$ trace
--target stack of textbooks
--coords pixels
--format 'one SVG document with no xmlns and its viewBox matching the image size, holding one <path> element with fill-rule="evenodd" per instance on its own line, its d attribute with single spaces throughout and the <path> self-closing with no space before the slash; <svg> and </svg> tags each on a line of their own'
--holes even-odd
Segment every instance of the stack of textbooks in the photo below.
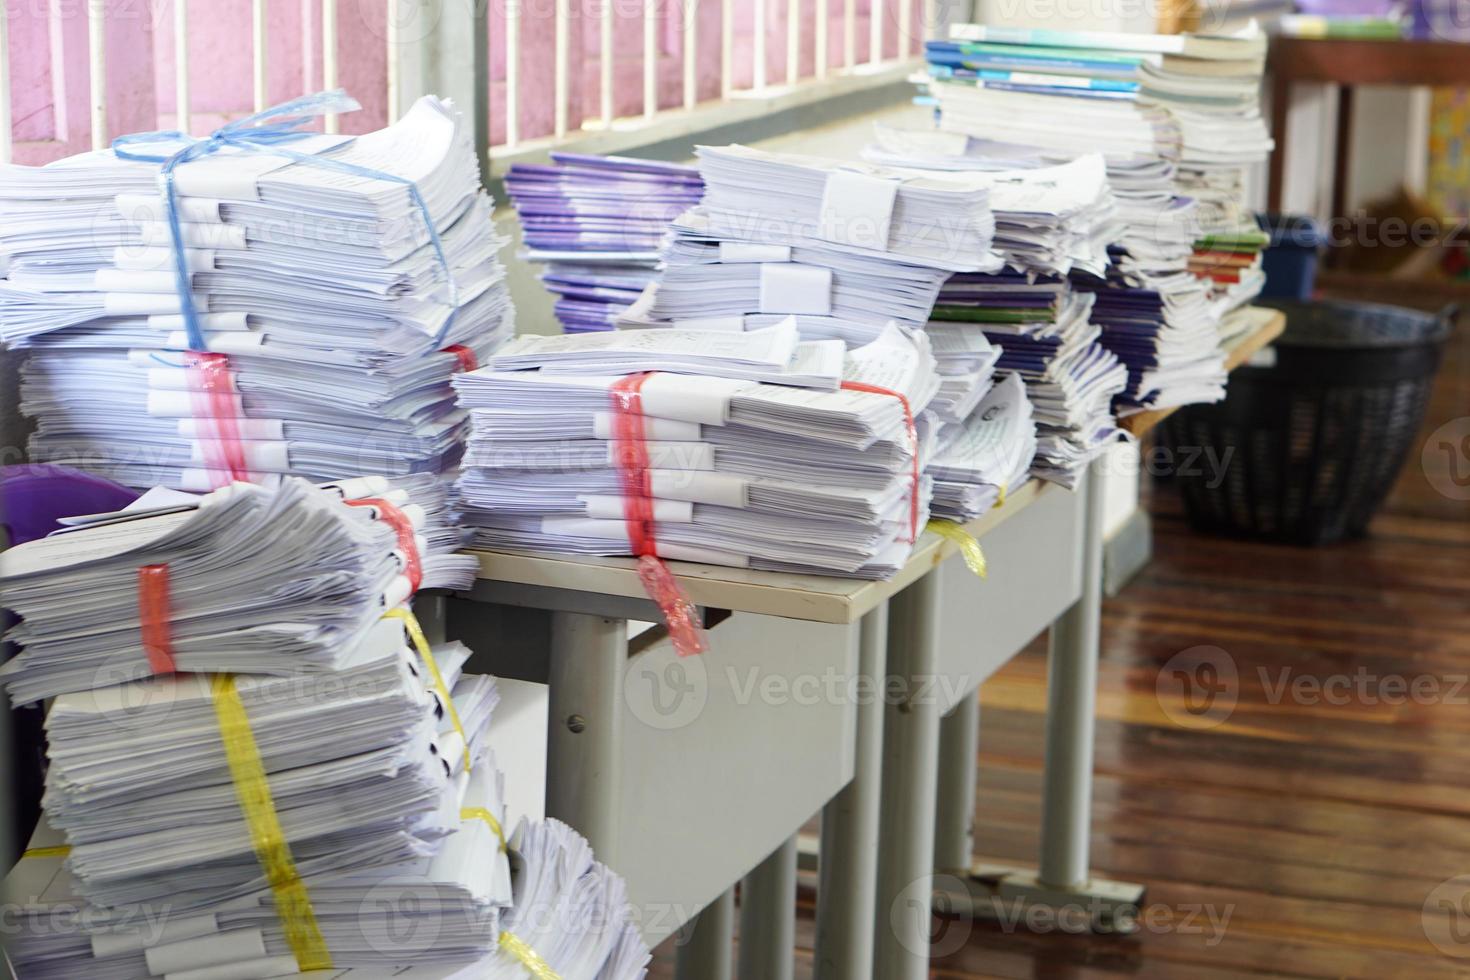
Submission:
<svg viewBox="0 0 1470 980">
<path fill-rule="evenodd" d="M 1223 392 L 1224 372 L 1217 329 L 1222 314 L 1252 298 L 1260 290 L 1259 255 L 1262 241 L 1242 209 L 1244 168 L 1266 156 L 1271 144 L 1257 106 L 1266 41 L 1254 26 L 1230 37 L 1044 31 L 958 24 L 949 41 L 931 42 L 929 89 L 946 132 L 1025 146 L 1036 164 L 1066 160 L 1088 152 L 1102 152 L 1121 225 L 1105 276 L 1074 274 L 1082 288 L 1099 293 L 1094 318 L 1103 328 L 1102 342 L 1129 367 L 1128 386 L 1119 403 L 1121 412 L 1219 398 Z"/>
<path fill-rule="evenodd" d="M 566 333 L 608 330 L 655 278 L 664 236 L 671 221 L 700 201 L 704 186 L 695 167 L 620 157 L 552 153 L 550 165 L 514 164 L 504 178 L 506 189 L 519 217 L 524 241 L 523 259 L 546 265 L 540 281 L 556 296 L 555 314 Z"/>
<path fill-rule="evenodd" d="M 234 480 L 271 481 L 285 474 L 324 479 L 372 474 L 440 474 L 457 463 L 466 429 L 448 384 L 450 376 L 482 361 L 513 331 L 513 314 L 469 130 L 453 107 L 431 96 L 418 100 L 395 125 L 359 137 L 313 135 L 290 128 L 308 111 L 356 105 L 343 97 L 307 98 L 226 128 L 215 140 L 192 143 L 167 134 L 127 138 L 116 147 L 38 167 L 0 167 L 0 244 L 8 258 L 7 278 L 0 282 L 0 338 L 31 351 L 21 376 L 22 411 L 34 420 L 30 459 L 74 465 L 130 486 L 209 490 Z M 160 171 L 171 179 L 172 195 L 159 194 Z"/>
<path fill-rule="evenodd" d="M 841 341 L 800 341 L 793 317 L 777 325 L 744 333 L 676 328 L 597 335 L 519 338 L 478 371 L 455 378 L 461 404 L 471 414 L 472 432 L 458 491 L 460 508 L 478 546 L 502 550 L 543 550 L 590 555 L 645 555 L 739 567 L 884 579 L 902 567 L 928 518 L 931 481 L 921 470 L 935 427 L 925 411 L 941 384 L 925 334 L 891 326 L 869 344 L 844 352 Z"/>
<path fill-rule="evenodd" d="M 44 826 L 6 884 L 24 912 L 50 925 L 12 935 L 6 953 L 24 978 L 272 977 L 333 968 L 397 969 L 411 963 L 450 976 L 534 944 L 513 930 L 512 902 L 557 848 L 538 843 L 512 877 L 504 785 L 488 736 L 498 696 L 494 679 L 464 672 L 470 651 L 458 642 L 430 646 L 403 602 L 421 580 L 411 513 L 345 485 L 319 487 L 289 477 L 273 488 L 238 483 L 194 501 L 106 514 L 0 554 L 0 588 L 21 623 L 9 636 L 22 650 L 2 678 L 17 705 L 54 697 L 46 720 L 48 765 Z M 603 883 L 597 922 L 560 917 L 535 942 L 580 946 L 583 933 L 624 965 L 608 976 L 639 977 L 647 953 L 628 928 L 622 886 Z"/>
</svg>

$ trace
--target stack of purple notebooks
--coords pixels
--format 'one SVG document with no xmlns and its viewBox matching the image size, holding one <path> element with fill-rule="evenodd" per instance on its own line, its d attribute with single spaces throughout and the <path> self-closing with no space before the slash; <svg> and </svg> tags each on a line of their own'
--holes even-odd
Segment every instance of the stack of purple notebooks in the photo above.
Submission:
<svg viewBox="0 0 1470 980">
<path fill-rule="evenodd" d="M 541 280 L 556 297 L 555 313 L 567 333 L 614 329 L 614 321 L 656 277 L 661 243 L 671 221 L 701 200 L 704 186 L 696 167 L 621 157 L 553 153 L 551 165 L 514 164 L 505 177 L 505 186 L 523 225 L 523 259 L 547 265 Z"/>
</svg>

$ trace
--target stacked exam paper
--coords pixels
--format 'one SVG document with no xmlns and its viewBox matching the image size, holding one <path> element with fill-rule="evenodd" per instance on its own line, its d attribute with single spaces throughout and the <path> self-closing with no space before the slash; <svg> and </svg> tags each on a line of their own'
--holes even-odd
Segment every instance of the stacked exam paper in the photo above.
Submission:
<svg viewBox="0 0 1470 980">
<path fill-rule="evenodd" d="M 1025 481 L 1037 449 L 1036 426 L 1024 383 L 1019 375 L 1012 373 L 993 386 L 962 424 L 941 431 L 939 446 L 927 470 L 935 481 L 931 511 L 934 516 L 964 523 L 977 518 L 999 502 L 1007 491 Z"/>
<path fill-rule="evenodd" d="M 472 432 L 458 489 L 463 521 L 474 529 L 476 545 L 501 550 L 544 550 L 596 555 L 632 554 L 637 524 L 648 523 L 657 556 L 732 566 L 883 578 L 901 568 L 927 518 L 930 481 L 919 472 L 935 427 L 925 410 L 941 385 L 926 337 L 891 326 L 871 343 L 846 352 L 840 383 L 876 390 L 828 389 L 798 371 L 799 354 L 792 354 L 792 375 L 775 384 L 750 380 L 750 360 L 771 355 L 765 332 L 652 330 L 619 332 L 612 337 L 636 339 L 639 357 L 618 354 L 616 372 L 598 362 L 608 354 L 604 335 L 553 338 L 538 360 L 532 348 L 507 348 L 504 371 L 499 361 L 455 379 L 461 405 L 470 412 Z M 629 374 L 648 370 L 634 408 L 613 391 Z M 567 357 L 584 344 L 599 354 L 580 363 Z M 629 417 L 636 417 L 642 438 L 627 435 Z M 645 453 L 631 485 L 628 480 L 633 458 Z"/>
<path fill-rule="evenodd" d="M 30 459 L 74 465 L 132 486 L 209 490 L 237 478 L 260 482 L 288 474 L 324 479 L 373 474 L 442 473 L 458 460 L 465 429 L 448 384 L 451 374 L 482 361 L 512 330 L 512 313 L 469 129 L 448 103 L 426 96 L 386 130 L 356 137 L 314 135 L 281 144 L 290 152 L 396 179 L 229 148 L 177 166 L 174 172 L 188 280 L 206 357 L 186 331 L 157 164 L 120 158 L 113 150 L 83 154 L 44 167 L 0 167 L 0 243 L 9 271 L 0 285 L 0 338 L 32 350 L 22 374 L 21 409 L 35 420 Z M 187 145 L 175 139 L 126 149 L 166 156 Z"/>
<path fill-rule="evenodd" d="M 655 278 L 662 241 L 671 220 L 699 202 L 704 188 L 696 168 L 663 162 L 553 152 L 551 165 L 514 163 L 504 178 L 507 192 L 517 211 L 526 245 L 521 258 L 547 266 L 540 280 L 556 297 L 555 312 L 566 333 L 613 329 L 615 320 Z"/>
</svg>

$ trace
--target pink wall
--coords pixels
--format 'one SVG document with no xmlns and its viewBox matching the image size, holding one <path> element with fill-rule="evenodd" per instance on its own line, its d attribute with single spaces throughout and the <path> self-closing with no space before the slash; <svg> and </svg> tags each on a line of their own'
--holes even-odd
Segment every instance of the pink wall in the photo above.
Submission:
<svg viewBox="0 0 1470 980">
<path fill-rule="evenodd" d="M 80 0 L 31 0 L 8 4 L 16 161 L 38 163 L 91 148 L 86 5 Z M 175 126 L 173 0 L 108 0 L 107 45 L 110 135 Z M 251 5 L 246 1 L 189 0 L 190 128 L 197 136 L 253 110 Z M 572 0 L 569 129 L 600 115 L 600 14 L 606 4 L 614 11 L 614 115 L 642 113 L 643 0 Z M 505 140 L 505 3 L 518 2 L 523 13 L 518 44 L 521 79 L 520 138 L 533 139 L 553 132 L 554 0 L 475 0 L 489 5 L 491 143 Z M 338 0 L 338 84 L 362 102 L 364 110 L 341 117 L 343 132 L 364 132 L 381 127 L 386 119 L 386 5 L 380 0 Z M 267 0 L 268 90 L 272 104 L 322 87 L 320 0 Z M 755 2 L 766 2 L 767 83 L 786 83 L 786 0 L 736 0 L 733 80 L 738 88 L 751 86 Z M 647 0 L 659 4 L 658 87 L 660 109 L 680 106 L 683 99 L 683 1 Z M 697 92 L 701 102 L 719 97 L 721 0 L 699 0 L 697 7 Z M 920 36 L 923 0 L 878 0 L 885 22 L 885 58 L 898 55 L 898 4 L 912 3 L 914 34 Z M 801 0 L 801 77 L 814 73 L 816 0 Z M 828 64 L 842 66 L 844 0 L 829 0 Z M 857 0 L 856 57 L 867 61 L 872 0 Z"/>
</svg>

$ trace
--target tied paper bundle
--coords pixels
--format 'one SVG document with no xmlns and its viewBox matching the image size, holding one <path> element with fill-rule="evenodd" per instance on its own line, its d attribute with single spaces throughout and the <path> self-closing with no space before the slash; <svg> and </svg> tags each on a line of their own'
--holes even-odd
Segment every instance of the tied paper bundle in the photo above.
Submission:
<svg viewBox="0 0 1470 980">
<path fill-rule="evenodd" d="M 462 407 L 470 411 L 472 432 L 458 489 L 461 510 L 478 546 L 506 550 L 544 550 L 592 555 L 644 554 L 731 566 L 875 578 L 888 577 L 901 568 L 927 518 L 930 481 L 920 473 L 936 423 L 925 411 L 941 384 L 926 339 L 892 326 L 871 344 L 847 352 L 837 380 L 794 375 L 780 384 L 751 381 L 751 362 L 768 357 L 764 373 L 773 379 L 782 352 L 796 349 L 794 324 L 745 333 L 670 330 L 626 331 L 611 335 L 522 339 L 499 360 L 455 380 Z M 610 357 L 608 339 L 635 345 L 637 356 Z M 579 364 L 568 356 L 584 346 L 597 354 Z"/>
<path fill-rule="evenodd" d="M 0 553 L 0 593 L 20 620 L 6 636 L 21 649 L 0 671 L 13 703 L 26 704 L 67 692 L 108 686 L 174 670 L 204 672 L 235 671 L 279 675 L 337 670 L 379 618 L 421 587 L 463 589 L 472 583 L 476 562 L 469 556 L 447 553 L 461 547 L 460 531 L 442 524 L 443 489 L 416 483 L 399 489 L 383 478 L 366 478 L 318 488 L 293 477 L 273 489 L 238 483 L 199 498 L 173 494 L 163 506 L 102 517 Z"/>
<path fill-rule="evenodd" d="M 133 486 L 209 490 L 235 479 L 264 483 L 285 474 L 316 478 L 443 472 L 457 463 L 465 430 L 448 382 L 452 374 L 478 364 L 511 333 L 513 313 L 471 137 L 459 113 L 438 98 L 424 97 L 391 127 L 359 137 L 315 135 L 300 128 L 316 114 L 356 108 L 340 92 L 308 97 L 232 124 L 201 142 L 166 133 L 124 137 L 112 148 L 37 167 L 0 168 L 0 244 L 9 265 L 0 289 L 0 334 L 8 344 L 32 348 L 21 378 L 22 410 L 36 420 L 28 451 L 33 460 L 69 463 Z"/>
<path fill-rule="evenodd" d="M 670 222 L 700 201 L 704 186 L 695 167 L 662 162 L 553 152 L 551 165 L 514 163 L 504 178 L 506 191 L 516 209 L 523 231 L 523 260 L 546 264 L 540 280 L 555 297 L 555 314 L 566 333 L 608 330 L 656 277 L 662 243 Z"/>
<path fill-rule="evenodd" d="M 923 324 L 948 271 L 998 268 L 1000 258 L 991 251 L 993 224 L 985 181 L 964 175 L 928 174 L 728 146 L 698 148 L 699 166 L 707 188 L 704 203 L 677 219 L 664 254 L 665 268 L 656 284 L 618 322 L 623 327 L 668 326 L 736 331 L 764 327 L 793 314 L 804 339 L 837 338 L 853 346 L 872 342 L 890 322 L 916 329 Z"/>
</svg>

